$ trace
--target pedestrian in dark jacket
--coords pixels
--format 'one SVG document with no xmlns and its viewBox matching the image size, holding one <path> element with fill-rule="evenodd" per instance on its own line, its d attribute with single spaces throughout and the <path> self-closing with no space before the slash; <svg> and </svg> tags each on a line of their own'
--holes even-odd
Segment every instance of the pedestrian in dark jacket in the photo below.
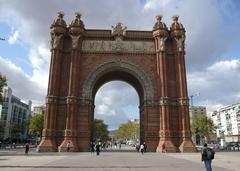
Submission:
<svg viewBox="0 0 240 171">
<path fill-rule="evenodd" d="M 214 160 L 214 155 L 215 153 L 213 149 L 207 147 L 207 144 L 205 143 L 203 148 L 202 151 L 202 156 L 201 154 L 202 158 L 202 162 L 203 161 L 205 165 L 206 171 L 212 171 L 211 163 L 213 158 Z"/>
<path fill-rule="evenodd" d="M 26 143 L 25 146 L 25 154 L 28 154 L 30 146 L 29 143 Z"/>
<path fill-rule="evenodd" d="M 95 145 L 92 141 L 90 145 L 91 145 L 91 153 L 94 153 L 95 149 Z"/>
<path fill-rule="evenodd" d="M 144 151 L 146 154 L 147 150 L 147 145 L 144 141 L 143 145 L 144 147 Z"/>
<path fill-rule="evenodd" d="M 96 146 L 96 154 L 99 155 L 100 155 L 100 141 Z"/>
</svg>

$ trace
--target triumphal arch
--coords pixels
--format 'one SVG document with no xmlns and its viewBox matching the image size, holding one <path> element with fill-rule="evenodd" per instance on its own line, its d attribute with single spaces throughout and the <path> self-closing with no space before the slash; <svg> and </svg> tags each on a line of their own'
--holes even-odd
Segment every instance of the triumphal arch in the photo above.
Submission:
<svg viewBox="0 0 240 171">
<path fill-rule="evenodd" d="M 68 27 L 63 18 L 63 13 L 59 13 L 57 18 L 51 26 L 51 62 L 50 66 L 48 90 L 46 100 L 46 110 L 42 140 L 37 149 L 39 152 L 46 151 L 66 151 L 67 144 L 70 142 L 71 151 L 88 151 L 92 137 L 92 125 L 94 117 L 94 100 L 97 90 L 105 83 L 114 80 L 122 80 L 132 85 L 138 91 L 140 106 L 139 105 L 140 123 L 140 140 L 148 145 L 148 151 L 160 151 L 163 143 L 167 146 L 168 151 L 176 152 L 179 151 L 184 152 L 195 151 L 195 147 L 192 142 L 189 121 L 189 107 L 187 89 L 185 61 L 185 30 L 182 24 L 178 21 L 178 17 L 174 15 L 172 24 L 170 30 L 162 20 L 162 16 L 157 16 L 152 31 L 127 30 L 122 23 L 118 23 L 110 30 L 90 29 L 86 29 L 79 13 L 76 13 L 76 17 Z"/>
</svg>

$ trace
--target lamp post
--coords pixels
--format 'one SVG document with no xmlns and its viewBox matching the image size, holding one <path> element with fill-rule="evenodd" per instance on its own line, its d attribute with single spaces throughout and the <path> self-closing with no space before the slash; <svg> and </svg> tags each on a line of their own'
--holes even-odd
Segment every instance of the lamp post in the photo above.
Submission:
<svg viewBox="0 0 240 171">
<path fill-rule="evenodd" d="M 200 93 L 198 92 L 190 96 L 191 106 L 193 106 L 193 97 L 201 96 L 200 95 Z"/>
</svg>

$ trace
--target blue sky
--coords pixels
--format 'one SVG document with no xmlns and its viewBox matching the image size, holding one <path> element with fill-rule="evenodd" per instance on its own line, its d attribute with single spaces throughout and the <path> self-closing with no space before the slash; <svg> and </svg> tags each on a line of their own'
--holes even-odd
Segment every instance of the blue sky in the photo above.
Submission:
<svg viewBox="0 0 240 171">
<path fill-rule="evenodd" d="M 17 43 L 9 44 L 11 43 L 7 42 L 9 38 L 14 32 L 15 31 L 13 27 L 12 27 L 8 24 L 4 22 L 0 22 L 0 37 L 5 39 L 5 41 L 1 41 L 0 44 L 0 48 L 1 56 L 5 56 L 6 57 L 15 63 L 16 65 L 21 67 L 24 71 L 25 72 L 30 75 L 32 74 L 32 69 L 31 64 L 28 59 L 28 51 L 30 47 L 27 43 L 21 42 L 21 40 L 16 40 L 19 42 Z"/>
<path fill-rule="evenodd" d="M 66 23 L 69 23 L 74 17 L 74 12 L 79 11 L 83 14 L 82 18 L 86 28 L 111 29 L 111 26 L 120 21 L 129 29 L 144 30 L 151 30 L 155 21 L 155 16 L 159 14 L 163 15 L 163 20 L 169 28 L 172 21 L 171 17 L 176 14 L 180 16 L 180 20 L 186 29 L 186 59 L 189 95 L 200 92 L 200 96 L 194 98 L 194 104 L 207 106 L 207 110 L 210 112 L 220 107 L 233 103 L 240 102 L 240 34 L 239 30 L 240 26 L 240 1 L 236 0 L 203 0 L 199 1 L 187 0 L 123 0 L 119 1 L 115 0 L 107 0 L 103 1 L 93 0 L 84 0 L 78 1 L 74 0 L 66 1 L 53 0 L 49 1 L 45 0 L 40 1 L 24 0 L 20 1 L 16 0 L 0 0 L 0 37 L 5 38 L 7 41 L 0 41 L 0 72 L 7 76 L 9 86 L 11 86 L 14 94 L 26 101 L 30 99 L 35 105 L 39 105 L 43 104 L 45 99 L 48 80 L 48 75 L 50 55 L 49 47 L 50 33 L 49 27 L 56 16 L 58 11 L 64 11 Z M 100 118 L 108 118 L 108 123 L 110 128 L 114 128 L 121 123 L 138 116 L 138 96 L 133 88 L 129 84 L 120 82 L 111 82 L 101 87 L 96 98 L 96 116 Z M 123 88 L 131 98 L 124 98 L 118 91 L 119 87 Z M 116 99 L 118 97 L 119 104 L 113 105 L 108 101 Z"/>
</svg>

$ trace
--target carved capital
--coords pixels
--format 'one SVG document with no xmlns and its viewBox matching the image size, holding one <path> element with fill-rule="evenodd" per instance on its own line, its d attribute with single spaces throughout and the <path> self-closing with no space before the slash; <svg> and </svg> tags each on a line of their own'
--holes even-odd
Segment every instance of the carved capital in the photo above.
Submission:
<svg viewBox="0 0 240 171">
<path fill-rule="evenodd" d="M 189 105 L 189 99 L 187 98 L 179 98 L 178 101 L 179 105 L 181 105 L 185 106 Z"/>
<path fill-rule="evenodd" d="M 159 132 L 159 136 L 162 137 L 167 138 L 172 137 L 176 137 L 174 138 L 179 137 L 180 137 L 181 133 L 179 135 L 179 131 L 174 131 L 166 130 L 162 130 Z"/>
<path fill-rule="evenodd" d="M 56 134 L 55 130 L 47 129 L 43 129 L 42 134 L 43 137 L 49 137 L 56 136 Z"/>
<path fill-rule="evenodd" d="M 67 99 L 67 104 L 77 104 L 78 102 L 78 98 L 75 96 L 68 96 Z"/>
<path fill-rule="evenodd" d="M 67 137 L 72 137 L 77 136 L 77 134 L 75 130 L 66 129 L 64 132 L 64 135 Z"/>
<path fill-rule="evenodd" d="M 56 96 L 47 96 L 46 99 L 46 104 L 57 104 L 58 102 L 58 97 Z"/>
<path fill-rule="evenodd" d="M 170 99 L 167 97 L 161 97 L 159 101 L 159 104 L 162 105 L 170 105 Z"/>
<path fill-rule="evenodd" d="M 162 137 L 166 138 L 167 137 L 171 137 L 171 132 L 168 130 L 162 130 L 159 132 L 159 136 Z"/>
</svg>

